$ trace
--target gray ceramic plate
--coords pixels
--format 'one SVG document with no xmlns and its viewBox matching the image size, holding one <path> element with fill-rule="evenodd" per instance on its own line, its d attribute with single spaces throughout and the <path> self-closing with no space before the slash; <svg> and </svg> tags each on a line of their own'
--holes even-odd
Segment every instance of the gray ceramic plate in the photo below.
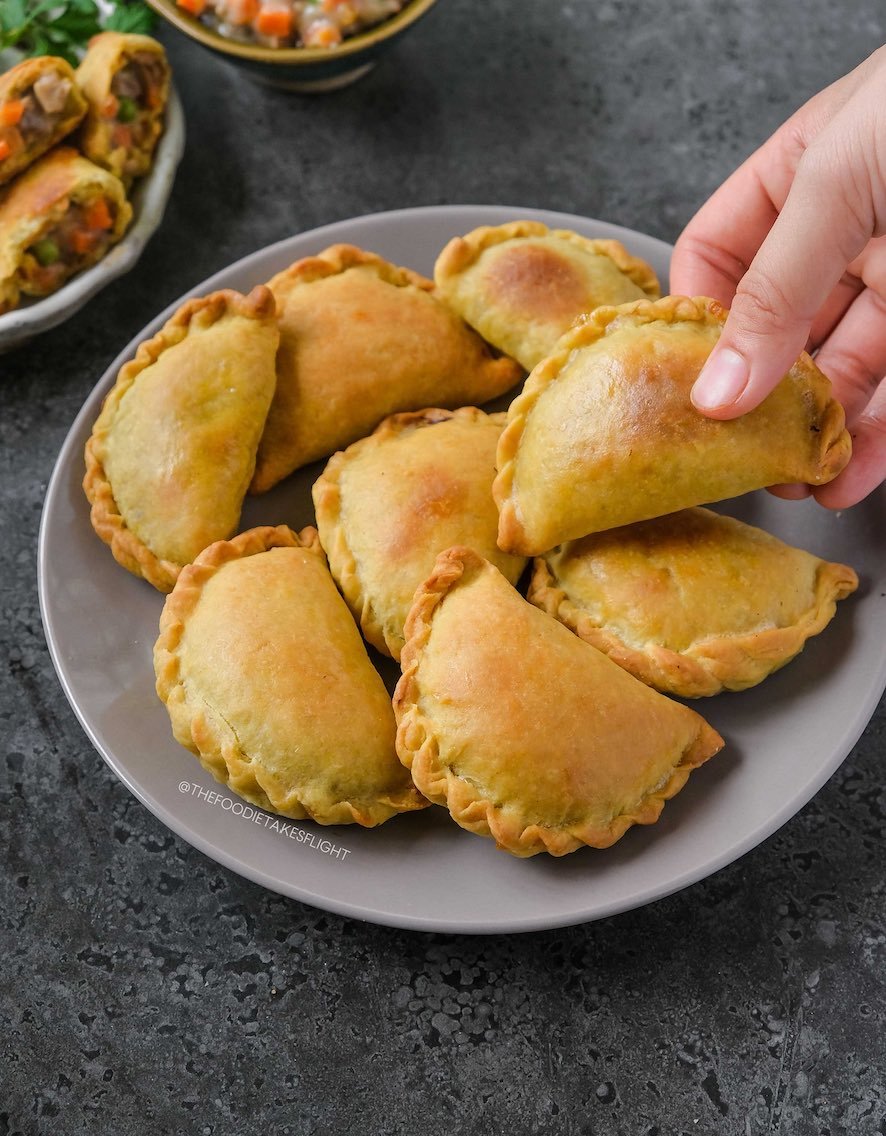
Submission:
<svg viewBox="0 0 886 1136">
<path fill-rule="evenodd" d="M 726 509 L 822 556 L 852 562 L 863 579 L 859 593 L 841 605 L 836 620 L 791 665 L 754 690 L 705 701 L 701 709 L 728 741 L 725 750 L 694 776 L 653 827 L 633 829 L 610 851 L 583 850 L 558 861 L 541 855 L 526 862 L 497 851 L 491 842 L 460 830 L 439 807 L 395 819 L 376 830 L 285 822 L 244 805 L 203 771 L 196 759 L 174 742 L 165 710 L 154 695 L 151 653 L 163 598 L 119 567 L 91 529 L 81 487 L 83 446 L 119 366 L 135 352 L 134 340 L 108 368 L 73 425 L 48 487 L 39 548 L 39 588 L 47 640 L 65 692 L 92 742 L 121 780 L 164 824 L 216 861 L 269 888 L 321 908 L 380 923 L 424 930 L 472 933 L 512 932 L 579 923 L 634 908 L 698 881 L 756 846 L 801 808 L 841 763 L 866 725 L 886 684 L 886 542 L 882 494 L 839 516 L 808 502 L 788 503 L 761 492 L 729 503 Z M 337 241 L 353 242 L 427 274 L 445 241 L 478 225 L 529 216 L 595 236 L 618 237 L 666 277 L 670 249 L 653 238 L 581 217 L 501 207 L 433 207 L 368 216 L 332 225 L 281 242 L 223 270 L 194 291 L 201 294 L 223 286 L 247 289 L 300 257 Z M 309 487 L 320 467 L 312 467 L 247 505 L 242 525 L 285 522 L 296 528 L 312 521 Z M 177 304 L 150 323 L 139 340 L 154 333 Z"/>
</svg>

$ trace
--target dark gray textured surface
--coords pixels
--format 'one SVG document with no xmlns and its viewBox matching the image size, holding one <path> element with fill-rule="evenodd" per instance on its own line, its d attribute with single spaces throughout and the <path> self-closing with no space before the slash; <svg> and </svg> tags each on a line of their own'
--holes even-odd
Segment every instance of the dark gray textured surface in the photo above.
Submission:
<svg viewBox="0 0 886 1136">
<path fill-rule="evenodd" d="M 330 916 L 268 894 L 216 866 L 172 836 L 120 786 L 88 745 L 54 678 L 42 637 L 35 587 L 35 546 L 42 498 L 55 454 L 80 403 L 121 345 L 174 296 L 239 256 L 290 233 L 360 212 L 439 202 L 502 202 L 585 213 L 673 239 L 710 190 L 800 102 L 886 40 L 886 15 L 878 0 L 845 5 L 750 2 L 739 5 L 444 0 L 361 85 L 314 100 L 261 89 L 174 35 L 166 35 L 188 117 L 190 142 L 164 225 L 134 272 L 90 304 L 75 321 L 0 362 L 0 665 L 0 717 L 4 724 L 0 817 L 5 863 L 0 886 L 0 1133 L 347 1133 L 718 1133 L 886 1133 L 886 882 L 886 792 L 882 785 L 886 709 L 882 706 L 850 759 L 808 807 L 765 845 L 701 885 L 646 909 L 595 925 L 507 939 L 446 938 L 385 930 Z"/>
</svg>

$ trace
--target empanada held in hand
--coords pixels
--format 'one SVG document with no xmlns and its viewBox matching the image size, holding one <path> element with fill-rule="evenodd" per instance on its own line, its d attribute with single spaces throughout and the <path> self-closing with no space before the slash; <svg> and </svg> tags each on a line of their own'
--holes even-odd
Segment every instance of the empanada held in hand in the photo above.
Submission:
<svg viewBox="0 0 886 1136">
<path fill-rule="evenodd" d="M 531 369 L 552 351 L 557 341 L 577 317 L 602 305 L 612 305 L 661 295 L 654 269 L 644 261 L 631 255 L 618 240 L 591 239 L 568 230 L 550 230 L 541 222 L 521 220 L 494 227 L 481 227 L 449 242 L 436 261 L 435 281 L 442 297 L 489 342 Z"/>
<path fill-rule="evenodd" d="M 469 546 L 494 563 L 514 585 L 525 567 L 526 559 L 502 553 L 496 546 L 497 512 L 491 493 L 497 441 L 504 424 L 505 414 L 488 415 L 474 407 L 452 411 L 431 409 L 388 417 L 372 434 L 332 457 L 313 488 L 319 534 L 333 574 L 370 644 L 399 660 L 403 642 L 403 629 L 416 587 L 430 574 L 438 553 L 456 544 Z"/>
<path fill-rule="evenodd" d="M 181 575 L 164 607 L 154 657 L 158 693 L 168 709 L 176 739 L 199 756 L 203 765 L 221 782 L 255 805 L 294 819 L 310 818 L 322 824 L 378 825 L 399 812 L 426 807 L 394 752 L 395 725 L 390 700 L 381 678 L 371 664 L 357 628 L 328 571 L 315 529 L 307 528 L 299 535 L 284 526 L 253 529 L 206 549 Z"/>
<path fill-rule="evenodd" d="M 140 345 L 134 359 L 123 366 L 87 442 L 84 488 L 90 502 L 93 527 L 121 565 L 163 591 L 170 591 L 182 567 L 212 542 L 231 536 L 238 524 L 242 503 L 254 468 L 257 446 L 274 391 L 276 350 L 279 339 L 273 296 L 260 286 L 245 297 L 231 290 L 188 301 L 153 338 Z"/>
<path fill-rule="evenodd" d="M 616 842 L 631 825 L 654 823 L 666 801 L 683 787 L 691 771 L 723 747 L 721 737 L 694 711 L 651 690 L 520 596 L 497 570 L 470 550 L 454 548 L 440 555 L 430 579 L 418 590 L 407 623 L 401 678 L 393 701 L 398 723 L 397 750 L 422 794 L 447 808 L 459 825 L 478 834 L 492 837 L 500 848 L 523 857 L 544 851 L 560 856 L 585 845 L 604 848 Z"/>
<path fill-rule="evenodd" d="M 535 368 L 508 412 L 508 424 L 499 442 L 494 493 L 500 512 L 499 545 L 507 551 L 538 555 L 567 540 L 780 483 L 801 482 L 820 485 L 834 478 L 848 462 L 852 448 L 841 405 L 832 398 L 831 384 L 805 352 L 759 408 L 729 422 L 709 419 L 693 408 L 689 392 L 720 333 L 727 311 L 713 299 L 670 296 L 659 300 L 599 308 L 563 336 L 554 353 Z"/>
<path fill-rule="evenodd" d="M 299 467 L 330 454 L 369 434 L 383 418 L 393 413 L 433 406 L 455 407 L 485 402 L 503 393 L 520 379 L 523 370 L 511 359 L 497 356 L 458 316 L 433 295 L 431 281 L 350 245 L 336 245 L 313 257 L 304 258 L 273 278 L 269 285 L 277 300 L 281 333 L 277 389 L 260 446 L 252 490 L 261 493 Z"/>
<path fill-rule="evenodd" d="M 833 618 L 837 601 L 852 593 L 859 583 L 853 570 L 788 545 L 759 529 L 701 507 L 589 536 L 561 546 L 536 561 L 528 598 L 642 681 L 664 692 L 690 698 L 751 687 L 791 660 Z"/>
</svg>

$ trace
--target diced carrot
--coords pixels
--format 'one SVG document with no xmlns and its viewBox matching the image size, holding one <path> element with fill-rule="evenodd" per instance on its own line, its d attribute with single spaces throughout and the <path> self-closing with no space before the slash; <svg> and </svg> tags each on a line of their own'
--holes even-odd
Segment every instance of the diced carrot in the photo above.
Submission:
<svg viewBox="0 0 886 1136">
<path fill-rule="evenodd" d="M 338 28 L 330 23 L 323 22 L 311 25 L 304 34 L 304 42 L 307 47 L 328 47 L 337 45 L 342 41 L 342 35 Z"/>
<path fill-rule="evenodd" d="M 111 229 L 113 221 L 106 199 L 99 197 L 90 202 L 84 213 L 84 219 L 88 229 L 101 231 Z"/>
<path fill-rule="evenodd" d="M 92 231 L 78 229 L 71 233 L 69 238 L 71 246 L 77 254 L 83 255 L 91 251 L 95 245 L 98 234 Z"/>
<path fill-rule="evenodd" d="M 200 17 L 206 6 L 205 0 L 177 0 L 178 6 L 191 15 L 195 17 Z"/>
<path fill-rule="evenodd" d="M 103 104 L 102 109 L 103 116 L 110 119 L 116 118 L 119 108 L 119 102 L 115 95 L 109 94 Z"/>
<path fill-rule="evenodd" d="M 273 8 L 262 8 L 259 12 L 255 22 L 256 31 L 265 36 L 284 38 L 290 35 L 292 30 L 292 15 L 289 10 Z"/>
<path fill-rule="evenodd" d="M 0 161 L 3 161 L 8 158 L 11 152 L 11 147 L 5 139 L 0 139 Z"/>
<path fill-rule="evenodd" d="M 11 100 L 0 107 L 0 124 L 10 126 L 17 125 L 20 121 L 24 112 L 24 102 L 21 100 Z"/>
<path fill-rule="evenodd" d="M 132 144 L 132 132 L 129 126 L 122 124 L 116 124 L 112 132 L 111 137 L 112 145 L 116 148 L 130 148 Z"/>
<path fill-rule="evenodd" d="M 251 23 L 255 18 L 259 10 L 258 0 L 227 0 L 225 7 L 225 17 L 228 22 L 235 25 L 245 25 Z"/>
</svg>

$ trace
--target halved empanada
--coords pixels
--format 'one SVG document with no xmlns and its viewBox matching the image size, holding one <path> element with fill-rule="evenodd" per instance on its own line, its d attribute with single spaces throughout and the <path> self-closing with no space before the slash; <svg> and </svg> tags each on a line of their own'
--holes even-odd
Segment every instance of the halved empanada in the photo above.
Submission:
<svg viewBox="0 0 886 1136">
<path fill-rule="evenodd" d="M 84 158 L 70 147 L 58 147 L 38 160 L 9 186 L 0 200 L 0 314 L 16 306 L 22 294 L 38 297 L 50 295 L 64 285 L 73 275 L 97 262 L 123 235 L 133 214 L 120 179 Z"/>
<path fill-rule="evenodd" d="M 508 424 L 499 442 L 494 493 L 500 510 L 499 545 L 508 551 L 537 555 L 571 539 L 783 482 L 825 483 L 835 477 L 850 459 L 851 445 L 842 407 L 831 396 L 831 384 L 805 352 L 759 408 L 734 420 L 719 421 L 705 417 L 691 406 L 690 390 L 719 335 L 727 313 L 716 300 L 673 297 L 597 309 L 563 337 L 553 355 L 537 366 L 508 410 Z"/>
<path fill-rule="evenodd" d="M 213 775 L 251 803 L 294 819 L 309 818 L 323 824 L 379 825 L 396 813 L 426 807 L 394 753 L 395 725 L 388 692 L 369 660 L 359 632 L 328 571 L 315 529 L 307 528 L 299 536 L 282 526 L 249 530 L 233 540 L 212 545 L 182 572 L 164 607 L 154 657 L 158 694 L 167 706 L 176 739 L 196 754 Z"/>
<path fill-rule="evenodd" d="M 26 58 L 0 76 L 0 185 L 5 184 L 72 131 L 84 117 L 88 103 L 77 86 L 73 69 L 65 59 L 52 56 Z"/>
<path fill-rule="evenodd" d="M 833 617 L 837 601 L 852 593 L 859 583 L 853 570 L 788 545 L 759 529 L 700 507 L 567 542 L 536 561 L 528 598 L 642 681 L 664 692 L 690 698 L 749 688 L 792 659 Z"/>
<path fill-rule="evenodd" d="M 630 255 L 618 240 L 587 238 L 569 230 L 550 230 L 540 222 L 522 220 L 493 227 L 482 227 L 450 241 L 438 257 L 435 268 L 435 281 L 444 299 L 491 344 L 513 357 L 529 370 L 552 351 L 557 341 L 578 316 L 603 305 L 612 305 L 661 295 L 654 271 L 646 262 Z"/>
<path fill-rule="evenodd" d="M 473 407 L 453 411 L 434 409 L 396 415 L 384 420 L 373 434 L 332 457 L 313 489 L 318 529 L 332 571 L 369 643 L 398 660 L 403 644 L 403 628 L 417 586 L 431 573 L 437 554 L 455 544 L 469 546 L 496 565 L 514 585 L 527 561 L 501 552 L 496 545 L 497 512 L 491 493 L 497 443 L 506 415 L 488 415 Z"/>
<path fill-rule="evenodd" d="M 163 129 L 164 116 L 170 89 L 170 70 L 163 45 L 151 37 L 139 34 L 106 31 L 92 38 L 87 51 L 76 72 L 77 82 L 90 104 L 81 132 L 81 141 L 84 152 L 91 160 L 115 173 L 127 184 L 150 171 L 155 147 Z"/>
<path fill-rule="evenodd" d="M 279 337 L 272 294 L 260 286 L 246 296 L 227 290 L 187 302 L 152 339 L 141 344 L 134 359 L 123 366 L 87 442 L 84 488 L 91 505 L 91 523 L 121 565 L 165 592 L 172 588 L 182 567 L 212 542 L 229 537 L 236 529 L 275 383 L 275 355 Z"/>
<path fill-rule="evenodd" d="M 499 847 L 521 857 L 542 851 L 561 856 L 583 845 L 606 847 L 618 840 L 630 825 L 654 823 L 667 800 L 681 790 L 691 771 L 723 747 L 721 737 L 695 712 L 654 692 L 523 599 L 498 571 L 471 550 L 454 548 L 440 555 L 431 578 L 417 592 L 407 623 L 402 675 L 393 702 L 398 721 L 397 750 L 420 791 L 432 801 L 445 805 L 460 826 L 495 839 Z"/>
<path fill-rule="evenodd" d="M 269 281 L 278 303 L 281 334 L 277 390 L 260 447 L 252 491 L 261 493 L 300 466 L 326 456 L 368 434 L 387 414 L 433 406 L 454 407 L 491 400 L 515 384 L 523 372 L 513 360 L 496 357 L 478 335 L 432 294 L 432 282 L 350 245 L 335 245 L 315 257 L 304 258 Z"/>
</svg>

